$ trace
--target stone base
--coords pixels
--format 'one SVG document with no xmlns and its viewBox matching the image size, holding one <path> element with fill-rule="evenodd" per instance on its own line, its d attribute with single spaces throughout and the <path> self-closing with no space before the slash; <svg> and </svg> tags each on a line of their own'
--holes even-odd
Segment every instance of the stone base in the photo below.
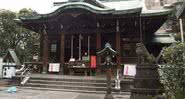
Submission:
<svg viewBox="0 0 185 99">
<path fill-rule="evenodd" d="M 43 66 L 42 70 L 42 74 L 46 74 L 48 69 L 46 66 Z"/>
<path fill-rule="evenodd" d="M 153 99 L 155 96 L 144 94 L 132 94 L 130 98 L 131 99 Z"/>
<path fill-rule="evenodd" d="M 130 99 L 154 99 L 152 98 L 156 99 L 154 97 L 161 95 L 163 91 L 162 89 L 153 89 L 139 88 L 132 88 L 131 92 L 131 96 Z"/>
<path fill-rule="evenodd" d="M 161 95 L 163 92 L 163 86 L 160 82 L 160 77 L 158 71 L 158 65 L 154 64 L 137 64 L 136 69 L 136 75 L 134 79 L 133 89 L 132 87 L 131 92 L 131 99 L 151 99 L 157 96 L 157 95 Z"/>
<path fill-rule="evenodd" d="M 131 99 L 165 99 L 165 97 L 161 95 L 153 96 L 153 95 L 139 94 L 132 94 L 130 98 Z"/>
<path fill-rule="evenodd" d="M 154 95 L 159 95 L 163 93 L 163 90 L 161 89 L 156 89 L 158 88 L 154 89 L 150 88 L 151 89 L 147 88 L 132 88 L 131 91 L 133 94 L 142 94 L 149 95 L 147 94 Z"/>
<path fill-rule="evenodd" d="M 112 95 L 113 94 L 106 94 L 104 98 L 105 99 L 114 99 Z"/>
</svg>

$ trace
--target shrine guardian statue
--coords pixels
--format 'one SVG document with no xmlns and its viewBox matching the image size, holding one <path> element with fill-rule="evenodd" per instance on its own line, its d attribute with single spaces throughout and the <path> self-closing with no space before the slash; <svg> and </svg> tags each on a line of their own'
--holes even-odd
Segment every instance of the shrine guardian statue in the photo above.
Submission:
<svg viewBox="0 0 185 99">
<path fill-rule="evenodd" d="M 138 64 L 152 64 L 156 63 L 156 61 L 155 57 L 151 54 L 150 54 L 146 48 L 143 43 L 137 43 L 136 46 L 136 53 L 138 56 Z"/>
</svg>

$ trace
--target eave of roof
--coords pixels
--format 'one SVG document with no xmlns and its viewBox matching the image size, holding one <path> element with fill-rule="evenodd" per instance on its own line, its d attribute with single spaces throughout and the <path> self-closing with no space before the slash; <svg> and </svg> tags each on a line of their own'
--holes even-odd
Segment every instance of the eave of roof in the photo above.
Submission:
<svg viewBox="0 0 185 99">
<path fill-rule="evenodd" d="M 120 1 L 102 2 L 98 2 L 101 3 L 103 5 L 105 5 L 105 7 L 99 7 L 86 2 L 70 2 L 64 3 L 58 6 L 54 6 L 51 10 L 42 14 L 39 14 L 35 16 L 26 17 L 22 17 L 19 19 L 23 21 L 28 20 L 38 20 L 44 18 L 46 18 L 54 16 L 67 9 L 73 9 L 75 8 L 84 9 L 90 12 L 98 14 L 105 14 L 120 15 L 134 13 L 138 13 L 141 15 L 139 16 L 145 17 L 156 16 L 167 15 L 171 13 L 173 11 L 169 10 L 148 10 L 143 8 L 145 5 L 143 0 L 123 0 L 125 1 Z"/>
<path fill-rule="evenodd" d="M 107 8 L 103 8 L 97 7 L 93 5 L 83 2 L 70 2 L 68 3 L 63 4 L 60 6 L 58 6 L 54 8 L 49 12 L 46 14 L 39 14 L 35 16 L 27 17 L 22 17 L 19 19 L 23 20 L 27 20 L 28 18 L 28 20 L 32 19 L 30 20 L 34 19 L 32 20 L 37 19 L 44 18 L 56 15 L 60 12 L 65 10 L 68 9 L 79 8 L 87 10 L 94 13 L 101 14 L 107 14 L 112 13 L 116 10 L 115 9 Z"/>
<path fill-rule="evenodd" d="M 143 10 L 141 14 L 142 17 L 155 16 L 157 16 L 168 15 L 172 13 L 172 10 L 170 9 L 165 9 L 161 10 Z"/>
<path fill-rule="evenodd" d="M 105 5 L 105 7 L 104 8 L 93 5 L 86 2 L 70 2 L 64 3 L 59 6 L 55 6 L 49 11 L 42 14 L 39 14 L 35 16 L 27 17 L 22 17 L 19 19 L 24 20 L 33 20 L 38 19 L 45 18 L 56 15 L 61 12 L 67 9 L 79 8 L 87 10 L 93 13 L 100 14 L 113 14 L 117 15 L 122 14 L 137 13 L 141 13 L 142 8 L 140 0 L 129 0 L 131 1 L 127 1 L 113 2 L 115 3 L 111 2 L 105 2 L 103 3 L 99 2 L 103 5 Z M 125 6 L 127 7 L 120 6 L 120 9 L 118 6 L 121 4 L 126 4 L 131 3 L 129 4 L 133 6 Z M 114 4 L 114 6 L 109 5 L 111 4 Z M 134 1 L 136 2 L 133 2 Z"/>
<path fill-rule="evenodd" d="M 178 19 L 184 17 L 185 15 L 185 1 L 184 1 L 180 9 L 177 11 L 176 16 Z"/>
<path fill-rule="evenodd" d="M 169 44 L 177 42 L 174 37 L 170 34 L 157 34 L 157 36 L 156 34 L 152 40 L 153 43 L 160 43 L 165 44 Z"/>
<path fill-rule="evenodd" d="M 9 54 L 13 60 L 16 64 L 17 66 L 21 66 L 20 60 L 18 58 L 14 50 L 12 49 L 8 49 L 8 51 L 3 58 L 4 61 L 5 59 L 9 58 Z"/>
</svg>

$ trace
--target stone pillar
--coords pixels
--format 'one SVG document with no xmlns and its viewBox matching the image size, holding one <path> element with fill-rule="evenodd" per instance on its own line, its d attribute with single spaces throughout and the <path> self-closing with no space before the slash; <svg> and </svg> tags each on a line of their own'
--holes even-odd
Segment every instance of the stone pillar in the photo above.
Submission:
<svg viewBox="0 0 185 99">
<path fill-rule="evenodd" d="M 65 63 L 64 59 L 65 53 L 64 54 L 65 48 L 64 49 L 65 45 L 65 34 L 63 33 L 61 33 L 60 47 L 60 72 L 58 73 L 63 74 L 64 74 L 64 63 Z"/>
<path fill-rule="evenodd" d="M 48 63 L 48 55 L 49 51 L 48 42 L 48 36 L 45 32 L 43 36 L 44 36 L 43 39 L 44 37 L 43 44 L 43 48 L 44 46 L 43 51 L 43 57 L 42 58 L 43 62 L 43 66 L 42 73 L 47 73 Z"/>
</svg>

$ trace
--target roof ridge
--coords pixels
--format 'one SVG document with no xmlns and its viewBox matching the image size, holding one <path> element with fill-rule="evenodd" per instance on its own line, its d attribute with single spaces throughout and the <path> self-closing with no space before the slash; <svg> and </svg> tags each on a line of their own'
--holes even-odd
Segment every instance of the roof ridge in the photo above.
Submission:
<svg viewBox="0 0 185 99">
<path fill-rule="evenodd" d="M 52 3 L 55 5 L 53 6 L 58 6 L 66 3 L 75 2 L 85 2 L 98 7 L 103 8 L 109 8 L 107 7 L 106 6 L 102 4 L 100 0 L 67 0 L 69 1 L 61 2 L 56 2 Z"/>
</svg>

